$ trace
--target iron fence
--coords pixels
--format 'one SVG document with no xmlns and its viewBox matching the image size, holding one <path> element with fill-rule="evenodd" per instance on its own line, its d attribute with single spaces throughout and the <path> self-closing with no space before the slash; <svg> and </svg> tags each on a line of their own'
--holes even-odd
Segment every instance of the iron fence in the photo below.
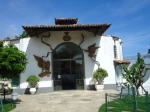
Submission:
<svg viewBox="0 0 150 112">
<path fill-rule="evenodd" d="M 106 112 L 150 112 L 150 98 L 148 94 L 148 92 L 147 92 L 142 96 L 138 96 L 134 93 L 137 93 L 135 92 L 135 88 L 132 88 L 132 95 L 129 90 L 129 88 L 127 94 L 123 94 L 122 92 L 123 90 L 122 88 L 120 94 L 112 94 L 108 93 L 110 94 L 106 93 L 105 96 L 105 108 Z"/>
</svg>

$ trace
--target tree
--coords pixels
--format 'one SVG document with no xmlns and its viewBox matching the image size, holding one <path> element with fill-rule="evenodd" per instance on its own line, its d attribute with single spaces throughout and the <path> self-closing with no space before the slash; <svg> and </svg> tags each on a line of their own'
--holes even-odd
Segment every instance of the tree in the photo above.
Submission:
<svg viewBox="0 0 150 112">
<path fill-rule="evenodd" d="M 146 68 L 145 65 L 144 59 L 142 58 L 141 57 L 140 53 L 137 54 L 137 59 L 135 64 L 132 64 L 128 69 L 128 66 L 123 66 L 124 74 L 123 72 L 123 77 L 129 82 L 131 86 L 135 86 L 136 88 L 137 95 L 139 95 L 139 91 L 138 90 L 140 86 L 141 86 L 144 91 L 145 91 L 144 87 L 142 86 L 143 84 L 144 78 L 148 70 L 150 70 L 150 68 Z"/>
<path fill-rule="evenodd" d="M 17 38 L 24 38 L 28 37 L 28 35 L 26 31 L 22 31 L 24 32 L 19 36 L 14 36 Z"/>
<path fill-rule="evenodd" d="M 19 50 L 18 49 L 16 46 L 10 43 L 8 45 L 4 46 L 2 42 L 0 42 L 0 75 L 2 78 L 6 78 L 10 79 L 19 77 L 21 73 L 25 70 L 27 62 L 27 57 L 25 53 Z"/>
</svg>

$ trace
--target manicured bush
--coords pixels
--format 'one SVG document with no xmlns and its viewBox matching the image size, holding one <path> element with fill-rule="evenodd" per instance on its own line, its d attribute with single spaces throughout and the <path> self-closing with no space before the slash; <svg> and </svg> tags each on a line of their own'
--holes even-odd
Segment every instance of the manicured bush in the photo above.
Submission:
<svg viewBox="0 0 150 112">
<path fill-rule="evenodd" d="M 102 68 L 98 68 L 95 72 L 94 70 L 93 77 L 98 83 L 99 84 L 103 84 L 103 82 L 104 78 L 108 76 L 108 74 L 106 70 Z"/>
<path fill-rule="evenodd" d="M 28 82 L 30 87 L 36 87 L 38 82 L 39 82 L 39 77 L 38 77 L 35 75 L 30 75 L 27 79 L 26 81 Z"/>
</svg>

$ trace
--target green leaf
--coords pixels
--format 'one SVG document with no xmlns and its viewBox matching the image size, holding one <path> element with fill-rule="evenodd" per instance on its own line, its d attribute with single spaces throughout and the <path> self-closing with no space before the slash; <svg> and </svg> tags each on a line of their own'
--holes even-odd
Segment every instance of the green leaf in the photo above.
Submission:
<svg viewBox="0 0 150 112">
<path fill-rule="evenodd" d="M 1 77 L 10 78 L 14 77 L 18 77 L 19 75 L 20 74 L 25 70 L 26 66 L 28 60 L 26 54 L 23 52 L 19 50 L 18 49 L 14 44 L 10 43 L 6 46 L 2 46 L 4 45 L 1 43 L 0 44 L 0 65 Z"/>
<path fill-rule="evenodd" d="M 139 86 L 141 86 L 143 83 L 143 78 L 146 74 L 149 69 L 150 71 L 150 68 L 146 68 L 145 65 L 144 59 L 142 58 L 140 53 L 137 54 L 137 59 L 134 65 L 133 63 L 129 68 L 126 66 L 122 66 L 123 70 L 124 70 L 123 77 L 124 78 L 132 85 L 134 85 L 138 90 Z"/>
</svg>

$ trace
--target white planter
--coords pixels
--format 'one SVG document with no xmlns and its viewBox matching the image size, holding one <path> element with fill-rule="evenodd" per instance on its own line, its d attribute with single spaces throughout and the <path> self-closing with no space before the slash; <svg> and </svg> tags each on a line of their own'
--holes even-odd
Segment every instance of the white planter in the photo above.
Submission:
<svg viewBox="0 0 150 112">
<path fill-rule="evenodd" d="M 31 94 L 35 94 L 36 90 L 36 88 L 30 88 L 30 90 L 29 90 Z"/>
<path fill-rule="evenodd" d="M 104 87 L 104 85 L 96 84 L 95 87 L 97 91 L 103 91 Z"/>
</svg>

